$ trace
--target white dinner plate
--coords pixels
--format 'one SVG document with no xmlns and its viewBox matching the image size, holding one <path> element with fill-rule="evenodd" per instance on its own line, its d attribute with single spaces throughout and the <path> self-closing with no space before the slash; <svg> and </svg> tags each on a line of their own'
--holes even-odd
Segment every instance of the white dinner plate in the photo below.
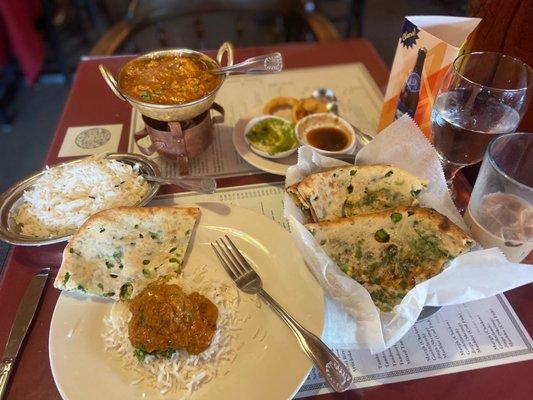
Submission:
<svg viewBox="0 0 533 400">
<path fill-rule="evenodd" d="M 231 282 L 210 247 L 210 243 L 225 234 L 229 235 L 263 279 L 264 288 L 304 326 L 320 337 L 323 329 L 324 307 L 322 290 L 308 270 L 288 232 L 271 219 L 244 208 L 216 203 L 202 203 L 200 220 L 184 270 L 200 265 L 206 266 L 210 278 Z M 63 398 L 72 400 L 95 399 L 169 399 L 180 398 L 174 391 L 163 395 L 143 381 L 134 385 L 135 373 L 124 369 L 114 351 L 105 351 L 102 334 L 107 330 L 103 320 L 111 310 L 113 302 L 89 297 L 62 293 L 59 298 L 52 318 L 49 339 L 50 363 L 56 384 Z M 234 346 L 237 350 L 236 359 L 229 365 L 227 375 L 220 374 L 193 393 L 191 399 L 289 399 L 295 394 L 310 370 L 311 364 L 287 326 L 264 304 L 248 300 L 240 302 L 235 314 L 245 317 L 235 334 Z M 250 295 L 240 292 L 241 298 Z"/>
<path fill-rule="evenodd" d="M 233 143 L 240 156 L 248 163 L 257 168 L 266 172 L 278 175 L 285 176 L 289 166 L 296 164 L 297 160 L 297 153 L 294 153 L 287 157 L 274 159 L 263 157 L 252 151 L 245 139 L 245 127 L 252 117 L 240 119 L 235 125 L 233 133 Z"/>
</svg>

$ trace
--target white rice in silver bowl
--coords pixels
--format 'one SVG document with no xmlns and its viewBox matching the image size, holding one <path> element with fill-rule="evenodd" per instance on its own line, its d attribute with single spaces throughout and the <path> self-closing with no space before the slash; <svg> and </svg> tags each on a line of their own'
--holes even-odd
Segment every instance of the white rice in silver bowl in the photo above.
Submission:
<svg viewBox="0 0 533 400">
<path fill-rule="evenodd" d="M 139 166 L 133 166 L 116 160 L 108 159 L 103 155 L 90 157 L 80 162 L 46 169 L 42 177 L 38 179 L 32 187 L 24 192 L 22 198 L 22 203 L 14 212 L 14 220 L 23 235 L 43 238 L 66 235 L 78 229 L 89 216 L 105 209 L 121 206 L 129 206 L 137 204 L 144 198 L 150 188 L 149 184 L 139 173 Z"/>
</svg>

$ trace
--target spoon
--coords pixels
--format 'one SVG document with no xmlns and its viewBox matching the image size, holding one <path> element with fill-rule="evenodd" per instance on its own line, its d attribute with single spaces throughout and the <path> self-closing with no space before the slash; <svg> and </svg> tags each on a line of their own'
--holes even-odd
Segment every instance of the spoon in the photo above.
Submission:
<svg viewBox="0 0 533 400">
<path fill-rule="evenodd" d="M 334 93 L 331 89 L 325 88 L 320 88 L 313 91 L 312 97 L 324 103 L 328 111 L 334 114 L 339 115 L 338 106 L 338 101 Z M 355 126 L 349 122 L 352 127 L 357 135 L 360 141 L 363 145 L 367 145 L 373 138 L 372 136 L 365 133 Z"/>
<path fill-rule="evenodd" d="M 215 193 L 217 186 L 216 180 L 212 178 L 205 178 L 183 177 L 158 177 L 151 175 L 145 174 L 141 174 L 146 180 L 163 184 L 172 184 L 188 190 L 194 191 L 199 193 L 210 194 Z"/>
<path fill-rule="evenodd" d="M 282 71 L 283 67 L 283 60 L 280 53 L 276 52 L 247 59 L 240 63 L 234 65 L 222 67 L 211 70 L 212 73 L 219 74 L 231 74 L 235 73 L 252 74 L 259 74 L 278 73 Z"/>
</svg>

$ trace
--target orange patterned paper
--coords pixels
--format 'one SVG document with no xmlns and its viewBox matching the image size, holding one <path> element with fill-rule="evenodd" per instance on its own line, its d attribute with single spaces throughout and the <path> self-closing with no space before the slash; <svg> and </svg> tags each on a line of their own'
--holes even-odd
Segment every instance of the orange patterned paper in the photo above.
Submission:
<svg viewBox="0 0 533 400">
<path fill-rule="evenodd" d="M 398 111 L 398 116 L 405 112 L 410 114 L 427 137 L 431 140 L 431 118 L 432 106 L 442 81 L 448 69 L 460 51 L 461 43 L 455 42 L 455 46 L 429 32 L 436 33 L 429 26 L 426 30 L 417 26 L 417 21 L 427 25 L 427 17 L 418 17 L 407 17 L 404 22 L 389 80 L 381 115 L 377 130 L 379 132 L 393 122 Z M 477 25 L 479 20 L 464 18 L 440 17 L 434 17 L 442 32 L 442 26 L 446 26 L 447 31 L 455 33 L 455 40 L 458 40 L 457 30 L 461 28 L 454 24 L 468 24 L 466 28 L 462 25 L 464 36 L 458 39 L 463 42 Z M 425 51 L 425 58 L 417 59 L 417 52 L 419 57 Z M 416 92 L 418 88 L 418 102 L 416 102 Z M 402 107 L 398 107 L 401 95 L 401 101 Z M 404 107 L 407 102 L 410 107 Z M 421 64 L 423 68 L 419 74 Z"/>
</svg>

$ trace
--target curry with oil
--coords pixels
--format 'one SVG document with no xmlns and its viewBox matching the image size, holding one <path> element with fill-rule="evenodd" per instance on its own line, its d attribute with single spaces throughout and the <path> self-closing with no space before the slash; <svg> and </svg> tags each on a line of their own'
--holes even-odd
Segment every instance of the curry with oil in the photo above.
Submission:
<svg viewBox="0 0 533 400">
<path fill-rule="evenodd" d="M 129 338 L 132 345 L 143 354 L 170 355 L 177 349 L 185 349 L 191 354 L 199 354 L 208 348 L 216 330 L 218 315 L 218 310 L 215 304 L 201 294 L 194 292 L 187 294 L 176 284 L 155 283 L 150 285 L 131 301 L 129 306 L 132 316 L 129 325 Z"/>
<path fill-rule="evenodd" d="M 220 82 L 221 78 L 209 71 L 217 67 L 215 63 L 200 55 L 194 54 L 162 54 L 149 57 L 136 58 L 127 63 L 119 73 L 118 82 L 121 91 L 131 98 L 148 103 L 164 105 L 174 105 L 188 103 L 203 98 L 217 88 Z"/>
</svg>

